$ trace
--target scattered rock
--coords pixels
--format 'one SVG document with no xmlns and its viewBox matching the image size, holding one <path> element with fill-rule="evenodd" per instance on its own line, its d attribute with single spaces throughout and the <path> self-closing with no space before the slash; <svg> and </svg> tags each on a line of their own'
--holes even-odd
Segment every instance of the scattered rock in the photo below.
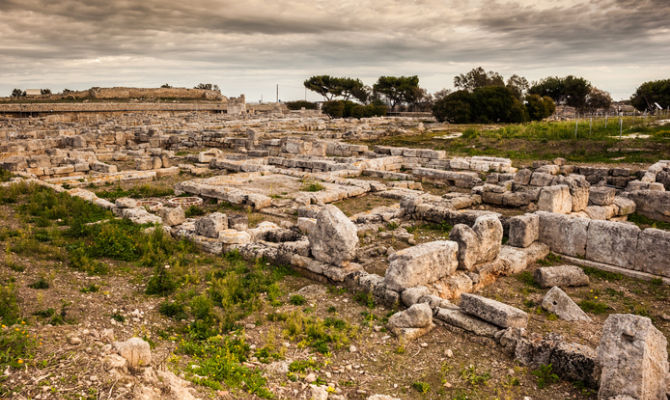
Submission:
<svg viewBox="0 0 670 400">
<path fill-rule="evenodd" d="M 666 399 L 666 377 L 668 369 L 667 348 L 667 341 L 664 335 L 657 329 L 653 325 L 649 318 L 628 314 L 612 314 L 606 319 L 598 350 L 598 361 L 602 369 L 598 399 L 627 398 L 636 399 L 657 400 Z"/>
<path fill-rule="evenodd" d="M 528 314 L 521 310 L 506 304 L 484 297 L 467 293 L 461 294 L 460 308 L 467 313 L 478 317 L 495 325 L 506 328 L 510 327 L 525 328 L 528 322 Z"/>
<path fill-rule="evenodd" d="M 561 265 L 563 266 L 543 267 L 537 269 L 534 274 L 534 280 L 540 287 L 545 288 L 556 286 L 562 287 L 583 286 L 589 285 L 589 278 L 580 267 L 569 265 Z"/>
<path fill-rule="evenodd" d="M 127 360 L 129 369 L 138 370 L 141 367 L 148 366 L 151 362 L 151 352 L 149 343 L 137 337 L 133 337 L 123 342 L 114 342 L 114 346 L 118 353 Z"/>
<path fill-rule="evenodd" d="M 312 254 L 315 259 L 327 263 L 339 265 L 354 259 L 359 240 L 357 234 L 357 228 L 345 214 L 338 208 L 332 205 L 326 205 L 321 210 L 317 216 L 317 220 L 316 227 L 308 234 Z"/>
<path fill-rule="evenodd" d="M 543 299 L 541 306 L 546 310 L 557 315 L 561 319 L 569 321 L 581 321 L 590 322 L 591 320 L 581 308 L 562 290 L 559 287 L 555 286 L 547 292 Z"/>
</svg>

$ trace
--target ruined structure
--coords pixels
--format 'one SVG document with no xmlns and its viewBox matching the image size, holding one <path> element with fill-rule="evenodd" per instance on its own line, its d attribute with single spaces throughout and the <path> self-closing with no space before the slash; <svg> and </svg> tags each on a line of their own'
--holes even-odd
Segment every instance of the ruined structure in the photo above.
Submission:
<svg viewBox="0 0 670 400">
<path fill-rule="evenodd" d="M 375 118 L 359 120 L 331 120 L 322 116 L 234 116 L 246 110 L 238 108 L 234 114 L 176 113 L 172 115 L 129 113 L 78 123 L 57 115 L 32 119 L 2 119 L 0 126 L 0 166 L 20 177 L 89 200 L 137 223 L 160 223 L 175 237 L 186 237 L 213 254 L 236 250 L 251 260 L 262 257 L 290 266 L 317 280 L 339 283 L 354 290 L 368 292 L 385 303 L 410 307 L 389 321 L 394 332 L 413 338 L 433 328 L 434 321 L 496 340 L 507 353 L 528 365 L 553 364 L 559 376 L 601 386 L 600 398 L 609 399 L 621 393 L 636 399 L 660 399 L 666 386 L 650 382 L 667 374 L 667 353 L 650 354 L 643 348 L 665 349 L 665 344 L 648 320 L 627 321 L 625 326 L 609 321 L 599 350 L 562 340 L 559 336 L 541 337 L 527 330 L 528 314 L 516 308 L 472 293 L 495 283 L 497 277 L 520 272 L 552 251 L 570 262 L 642 278 L 670 282 L 670 231 L 651 228 L 643 229 L 626 221 L 632 212 L 670 223 L 670 160 L 659 161 L 646 170 L 569 165 L 560 159 L 517 170 L 509 159 L 493 157 L 450 157 L 440 150 L 352 144 L 353 140 L 426 130 L 425 124 L 413 118 Z M 563 318 L 583 321 L 587 318 L 558 287 L 589 284 L 581 269 L 542 271 L 536 278 L 542 287 L 555 287 L 542 306 Z M 169 199 L 119 199 L 114 203 L 98 198 L 90 188 L 113 183 L 143 182 L 183 174 L 174 186 L 176 197 Z M 203 202 L 217 202 L 259 213 L 268 219 L 253 226 L 239 214 L 221 212 L 185 219 L 184 208 Z M 417 222 L 453 225 L 448 237 L 418 243 L 408 229 Z M 373 197 L 383 203 L 347 217 L 333 202 Z M 612 370 L 624 361 L 631 370 L 653 368 L 654 379 L 644 372 L 630 377 L 637 382 L 628 389 L 619 392 L 622 372 Z M 640 354 L 628 352 L 622 335 L 639 344 Z M 397 239 L 396 249 L 383 241 L 386 237 Z M 499 209 L 515 210 L 503 215 Z M 424 184 L 439 190 L 424 190 Z"/>
</svg>

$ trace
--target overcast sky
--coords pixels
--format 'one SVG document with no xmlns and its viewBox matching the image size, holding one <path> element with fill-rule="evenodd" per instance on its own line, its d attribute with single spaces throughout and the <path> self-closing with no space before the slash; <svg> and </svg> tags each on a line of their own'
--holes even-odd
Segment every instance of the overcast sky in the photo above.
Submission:
<svg viewBox="0 0 670 400">
<path fill-rule="evenodd" d="M 420 85 L 432 92 L 453 86 L 453 77 L 478 65 L 507 77 L 515 72 L 533 81 L 551 75 L 581 75 L 619 99 L 628 98 L 643 81 L 670 78 L 670 0 L 511 0 L 507 1 L 459 0 L 149 0 L 0 0 L 0 95 L 8 95 L 13 88 L 85 89 L 94 86 L 157 87 L 164 83 L 189 88 L 200 82 L 218 83 L 224 95 L 233 96 L 245 93 L 249 102 L 275 100 L 275 84 L 279 84 L 280 100 L 304 98 L 303 80 L 312 75 L 323 74 L 358 77 L 370 85 L 381 75 L 419 75 Z M 319 95 L 307 93 L 310 100 L 320 99 Z"/>
</svg>

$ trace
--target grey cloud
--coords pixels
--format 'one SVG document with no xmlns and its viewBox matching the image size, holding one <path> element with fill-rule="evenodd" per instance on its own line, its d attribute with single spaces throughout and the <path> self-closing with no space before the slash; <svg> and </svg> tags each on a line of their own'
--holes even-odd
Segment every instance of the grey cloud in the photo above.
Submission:
<svg viewBox="0 0 670 400">
<path fill-rule="evenodd" d="M 0 71 L 0 93 L 9 91 L 17 82 L 68 79 L 60 85 L 74 87 L 72 80 L 79 76 L 81 85 L 103 78 L 125 82 L 142 82 L 148 74 L 162 81 L 191 71 L 194 76 L 248 76 L 259 73 L 258 80 L 270 82 L 290 76 L 298 78 L 295 84 L 300 87 L 299 73 L 343 71 L 348 75 L 411 73 L 407 65 L 430 77 L 461 73 L 476 65 L 533 76 L 550 68 L 554 76 L 597 68 L 637 66 L 646 75 L 668 73 L 670 36 L 666 20 L 670 12 L 670 4 L 664 0 L 597 0 L 570 4 L 571 0 L 547 1 L 547 6 L 526 0 L 509 1 L 376 0 L 294 0 L 276 1 L 248 0 L 244 2 L 193 0 L 187 2 L 172 0 L 117 1 L 49 0 L 0 0 L 0 53 L 3 57 L 3 67 Z M 631 75 L 625 89 L 632 92 L 640 80 Z M 238 93 L 257 83 L 233 82 Z M 448 77 L 431 91 L 450 85 L 452 78 Z"/>
</svg>

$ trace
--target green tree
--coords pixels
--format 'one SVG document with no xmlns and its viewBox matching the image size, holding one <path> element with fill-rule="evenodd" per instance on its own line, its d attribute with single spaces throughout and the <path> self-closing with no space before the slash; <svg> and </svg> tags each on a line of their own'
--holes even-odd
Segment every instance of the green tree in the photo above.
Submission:
<svg viewBox="0 0 670 400">
<path fill-rule="evenodd" d="M 636 109 L 641 111 L 648 110 L 652 110 L 656 108 L 654 103 L 658 103 L 664 109 L 670 106 L 670 79 L 663 80 L 649 81 L 639 86 L 631 98 L 631 103 Z"/>
<path fill-rule="evenodd" d="M 531 120 L 538 121 L 543 119 L 553 114 L 555 110 L 555 105 L 554 100 L 547 96 L 541 97 L 536 94 L 530 94 L 525 97 L 526 103 L 525 105 L 528 117 Z"/>
<path fill-rule="evenodd" d="M 50 89 L 46 88 L 48 89 L 41 89 L 40 91 L 41 95 L 50 95 L 52 93 Z"/>
<path fill-rule="evenodd" d="M 586 107 L 586 99 L 591 90 L 592 86 L 590 82 L 583 78 L 570 75 L 563 78 L 555 77 L 548 77 L 534 84 L 528 91 L 531 94 L 536 94 L 542 96 L 549 96 L 558 104 L 565 104 L 576 108 L 583 111 Z"/>
<path fill-rule="evenodd" d="M 218 85 L 209 83 L 200 83 L 193 88 L 197 89 L 206 90 L 211 90 L 215 91 L 220 92 L 220 87 L 219 89 Z"/>
<path fill-rule="evenodd" d="M 433 106 L 433 114 L 439 122 L 462 123 L 466 123 L 471 121 L 471 110 L 472 94 L 464 90 L 459 90 L 443 97 L 435 102 Z"/>
<path fill-rule="evenodd" d="M 489 86 L 506 86 L 503 78 L 499 73 L 492 71 L 486 72 L 481 66 L 472 69 L 472 70 L 465 74 L 460 74 L 454 78 L 454 86 L 459 89 L 471 91 L 478 88 Z"/>
<path fill-rule="evenodd" d="M 373 86 L 374 94 L 381 95 L 386 98 L 392 110 L 399 104 L 403 102 L 412 101 L 417 98 L 418 94 L 417 89 L 419 89 L 419 77 L 415 75 L 413 76 L 402 76 L 398 77 L 394 76 L 381 76 Z"/>
<path fill-rule="evenodd" d="M 603 90 L 601 90 L 595 87 L 592 87 L 586 99 L 586 109 L 593 112 L 599 109 L 609 109 L 612 102 L 612 99 L 609 93 Z"/>
<path fill-rule="evenodd" d="M 460 90 L 450 94 L 435 102 L 433 109 L 433 113 L 438 120 L 456 123 L 480 122 L 484 123 L 495 122 L 522 122 L 526 120 L 527 116 L 525 107 L 516 97 L 512 90 L 503 86 L 486 86 L 477 88 L 472 91 Z"/>
<path fill-rule="evenodd" d="M 161 84 L 161 88 L 172 88 L 172 86 L 167 83 L 166 83 L 162 85 Z"/>
<path fill-rule="evenodd" d="M 303 82 L 304 85 L 307 89 L 315 92 L 323 96 L 327 101 L 331 101 L 335 97 L 340 96 L 342 93 L 341 81 L 337 78 L 327 75 L 320 75 L 318 76 L 313 76 Z"/>
<path fill-rule="evenodd" d="M 12 90 L 11 97 L 20 97 L 25 96 L 25 92 L 20 89 L 16 88 Z"/>
<path fill-rule="evenodd" d="M 519 100 L 523 99 L 525 94 L 529 88 L 529 83 L 526 78 L 518 75 L 514 74 L 507 80 L 506 87 L 513 91 L 515 95 Z"/>
</svg>

